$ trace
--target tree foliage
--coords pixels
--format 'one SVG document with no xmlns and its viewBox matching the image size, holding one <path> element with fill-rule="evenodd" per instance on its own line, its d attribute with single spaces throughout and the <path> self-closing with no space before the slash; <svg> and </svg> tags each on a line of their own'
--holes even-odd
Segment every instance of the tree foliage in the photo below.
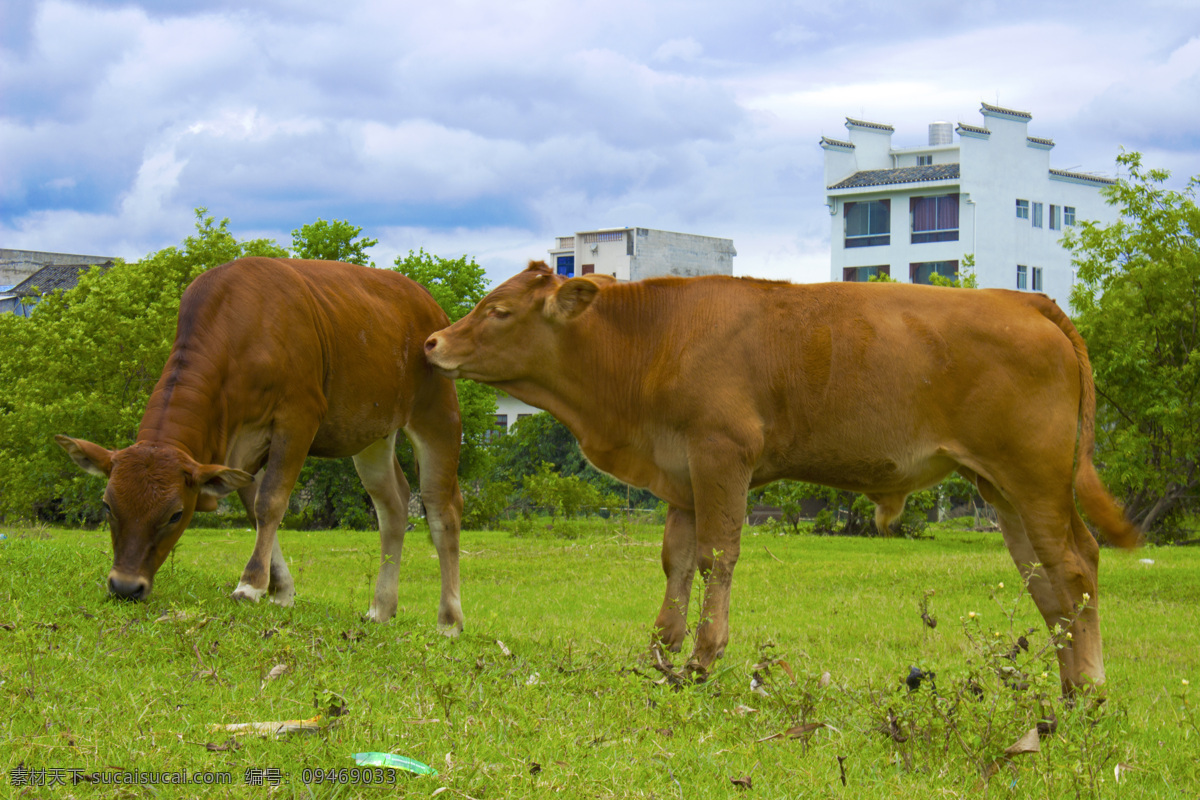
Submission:
<svg viewBox="0 0 1200 800">
<path fill-rule="evenodd" d="M 568 519 L 584 512 L 594 512 L 602 508 L 615 508 L 621 506 L 623 500 L 614 493 L 604 491 L 594 484 L 582 479 L 579 475 L 561 475 L 550 463 L 542 462 L 533 474 L 525 477 L 524 490 L 529 501 L 536 507 L 550 510 L 552 516 L 559 514 Z"/>
<path fill-rule="evenodd" d="M 1165 189 L 1168 171 L 1143 168 L 1141 154 L 1125 151 L 1116 159 L 1129 175 L 1104 190 L 1109 203 L 1120 208 L 1119 220 L 1107 225 L 1086 221 L 1064 235 L 1064 245 L 1071 250 L 1079 278 L 1071 295 L 1077 327 L 1088 343 L 1097 389 L 1097 455 L 1106 481 L 1124 500 L 1127 513 L 1153 537 L 1167 539 L 1176 536 L 1183 515 L 1200 501 L 1200 212 L 1195 198 L 1200 176 L 1192 177 L 1183 191 Z"/>
<path fill-rule="evenodd" d="M 320 219 L 292 231 L 292 252 L 295 258 L 326 260 L 357 264 L 365 266 L 375 266 L 366 254 L 365 250 L 377 244 L 378 240 L 365 237 L 356 239 L 363 229 L 344 220 L 327 221 Z"/>
<path fill-rule="evenodd" d="M 541 412 L 518 420 L 505 436 L 500 437 L 491 444 L 492 463 L 490 472 L 494 480 L 509 480 L 519 487 L 525 487 L 527 479 L 540 471 L 542 463 L 547 463 L 555 472 L 564 477 L 576 477 L 589 483 L 602 493 L 617 496 L 625 507 L 654 508 L 660 501 L 645 489 L 634 489 L 595 469 L 586 459 L 569 429 L 550 414 Z"/>
<path fill-rule="evenodd" d="M 94 268 L 82 275 L 76 288 L 45 297 L 27 320 L 10 314 L 0 315 L 0 435 L 0 516 L 97 521 L 100 516 L 99 480 L 80 471 L 53 441 L 54 434 L 65 433 L 116 448 L 132 444 L 148 398 L 170 352 L 182 291 L 197 275 L 211 267 L 245 255 L 286 256 L 286 252 L 270 240 L 238 241 L 229 230 L 227 218 L 217 224 L 204 207 L 196 210 L 196 232 L 177 247 L 169 247 L 133 263 L 120 263 L 104 274 Z"/>
</svg>

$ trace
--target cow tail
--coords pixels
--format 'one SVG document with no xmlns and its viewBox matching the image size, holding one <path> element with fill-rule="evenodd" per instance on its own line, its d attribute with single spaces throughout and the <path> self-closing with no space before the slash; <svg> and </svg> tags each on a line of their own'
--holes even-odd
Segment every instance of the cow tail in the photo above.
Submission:
<svg viewBox="0 0 1200 800">
<path fill-rule="evenodd" d="M 1123 510 L 1101 481 L 1094 464 L 1096 398 L 1094 380 L 1086 343 L 1066 314 L 1053 301 L 1038 295 L 1038 309 L 1047 319 L 1056 324 L 1072 343 L 1077 358 L 1080 386 L 1079 419 L 1080 430 L 1077 440 L 1074 481 L 1076 496 L 1086 515 L 1111 544 L 1128 549 L 1136 547 L 1140 543 L 1141 533 L 1128 519 Z"/>
</svg>

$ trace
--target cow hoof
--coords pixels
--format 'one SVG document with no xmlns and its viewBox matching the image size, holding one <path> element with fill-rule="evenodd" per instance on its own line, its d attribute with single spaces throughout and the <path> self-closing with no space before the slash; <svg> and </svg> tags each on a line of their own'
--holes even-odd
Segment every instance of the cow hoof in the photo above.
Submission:
<svg viewBox="0 0 1200 800">
<path fill-rule="evenodd" d="M 232 598 L 236 600 L 246 600 L 257 603 L 266 593 L 266 589 L 257 589 L 250 585 L 245 583 L 239 583 L 238 587 L 233 591 Z"/>
<path fill-rule="evenodd" d="M 692 683 L 699 685 L 707 682 L 709 674 L 708 669 L 695 659 L 691 659 L 685 666 L 683 673 Z"/>
<path fill-rule="evenodd" d="M 372 622 L 381 623 L 386 622 L 396 615 L 394 610 L 389 613 L 381 611 L 378 607 L 373 604 L 365 614 L 367 620 Z"/>
<path fill-rule="evenodd" d="M 293 607 L 295 595 L 294 591 L 288 592 L 280 592 L 272 594 L 270 598 L 271 602 L 282 607 Z"/>
<path fill-rule="evenodd" d="M 438 632 L 447 637 L 454 639 L 459 637 L 463 630 L 463 624 L 460 620 L 450 624 L 438 623 Z"/>
</svg>

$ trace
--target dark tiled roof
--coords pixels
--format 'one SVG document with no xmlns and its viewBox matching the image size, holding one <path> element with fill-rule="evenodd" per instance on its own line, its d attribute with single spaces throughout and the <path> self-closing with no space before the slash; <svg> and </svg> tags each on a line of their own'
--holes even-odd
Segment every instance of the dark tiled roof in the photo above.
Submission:
<svg viewBox="0 0 1200 800">
<path fill-rule="evenodd" d="M 894 127 L 890 125 L 859 120 L 847 117 L 846 122 L 847 126 L 854 126 L 878 130 L 890 132 L 894 132 Z"/>
<path fill-rule="evenodd" d="M 983 102 L 981 111 L 984 113 L 991 113 L 998 114 L 1020 118 L 1027 120 L 1031 119 L 1032 115 L 1027 112 L 1013 110 L 991 105 Z"/>
<path fill-rule="evenodd" d="M 1105 185 L 1112 185 L 1117 182 L 1113 179 L 1093 175 L 1062 170 L 1050 169 L 1049 173 L 1056 176 L 1090 182 Z"/>
<path fill-rule="evenodd" d="M 90 264 L 71 264 L 49 265 L 38 270 L 13 288 L 11 293 L 20 296 L 41 296 L 56 290 L 67 290 L 75 287 L 81 274 L 96 265 L 104 272 L 113 267 L 113 262 L 110 261 L 100 265 Z"/>
<path fill-rule="evenodd" d="M 957 128 L 959 132 L 965 131 L 971 133 L 982 135 L 990 135 L 991 132 L 986 128 L 970 125 L 963 123 L 958 123 Z"/>
<path fill-rule="evenodd" d="M 832 139 L 828 137 L 822 136 L 820 142 L 821 147 L 826 145 L 853 149 L 856 147 L 853 143 Z"/>
<path fill-rule="evenodd" d="M 960 163 L 947 163 L 912 167 L 859 171 L 838 183 L 828 189 L 843 189 L 959 179 L 960 175 Z"/>
<path fill-rule="evenodd" d="M 1032 144 L 1044 146 L 1053 147 L 1055 143 L 1052 139 L 1028 136 L 1026 141 Z"/>
</svg>

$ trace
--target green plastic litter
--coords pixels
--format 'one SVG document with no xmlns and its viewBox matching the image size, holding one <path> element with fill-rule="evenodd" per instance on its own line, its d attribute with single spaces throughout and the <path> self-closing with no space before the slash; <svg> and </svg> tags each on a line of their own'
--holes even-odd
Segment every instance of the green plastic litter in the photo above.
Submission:
<svg viewBox="0 0 1200 800">
<path fill-rule="evenodd" d="M 352 755 L 358 766 L 381 766 L 408 771 L 420 775 L 438 775 L 437 771 L 431 767 L 409 757 L 387 753 L 367 752 Z"/>
</svg>

